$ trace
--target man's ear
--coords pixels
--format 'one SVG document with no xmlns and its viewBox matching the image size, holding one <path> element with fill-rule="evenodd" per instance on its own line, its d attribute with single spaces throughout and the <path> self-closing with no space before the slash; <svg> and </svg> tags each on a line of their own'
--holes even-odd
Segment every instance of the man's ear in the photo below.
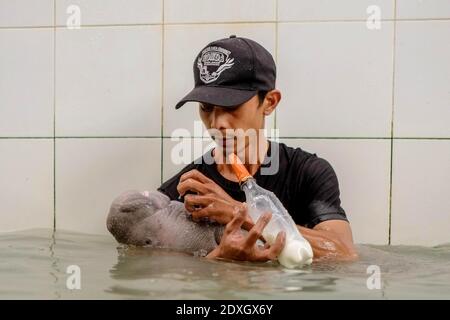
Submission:
<svg viewBox="0 0 450 320">
<path fill-rule="evenodd" d="M 281 99 L 281 94 L 280 90 L 276 89 L 270 91 L 266 94 L 265 99 L 263 105 L 264 109 L 264 113 L 265 115 L 269 115 L 274 111 Z"/>
</svg>

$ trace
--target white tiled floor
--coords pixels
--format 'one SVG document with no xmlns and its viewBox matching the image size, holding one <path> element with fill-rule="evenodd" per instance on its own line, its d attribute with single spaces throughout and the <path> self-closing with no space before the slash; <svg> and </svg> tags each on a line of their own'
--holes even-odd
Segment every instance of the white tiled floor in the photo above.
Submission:
<svg viewBox="0 0 450 320">
<path fill-rule="evenodd" d="M 161 139 L 142 139 L 124 138 L 122 139 L 57 139 L 56 148 L 56 224 L 57 228 L 96 234 L 107 234 L 106 219 L 110 205 L 114 198 L 124 191 L 132 189 L 143 190 L 155 190 L 160 184 L 161 167 L 160 148 Z"/>
<path fill-rule="evenodd" d="M 242 24 L 197 25 L 167 26 L 165 31 L 164 68 L 164 136 L 170 137 L 172 132 L 178 128 L 187 128 L 193 137 L 194 129 L 194 121 L 200 120 L 198 113 L 198 105 L 194 103 L 188 103 L 178 110 L 175 110 L 176 103 L 184 97 L 194 86 L 193 66 L 194 60 L 199 51 L 205 47 L 209 42 L 219 39 L 228 37 L 233 34 L 253 39 L 262 45 L 275 57 L 275 24 L 262 24 L 254 25 Z M 267 127 L 270 128 L 273 121 L 273 114 L 267 120 Z"/>
<path fill-rule="evenodd" d="M 450 37 L 449 33 L 450 27 L 450 21 L 402 21 L 397 23 L 396 52 L 394 131 L 396 137 L 450 137 Z"/>
<path fill-rule="evenodd" d="M 69 10 L 72 5 L 78 6 L 80 10 L 81 25 L 99 25 L 122 24 L 139 24 L 162 23 L 162 0 L 107 0 L 107 3 L 103 0 L 56 0 L 57 15 L 56 19 L 58 26 L 65 26 L 68 18 L 72 16 L 73 12 Z"/>
<path fill-rule="evenodd" d="M 331 22 L 329 23 L 284 23 L 279 25 L 279 51 L 278 58 L 279 78 L 278 85 L 284 95 L 277 114 L 277 126 L 280 130 L 280 136 L 299 137 L 390 137 L 392 82 L 392 62 L 393 30 L 391 22 L 383 22 L 380 30 L 369 30 L 363 22 Z"/>
<path fill-rule="evenodd" d="M 0 29 L 0 136 L 17 136 L 46 137 L 53 136 L 53 29 Z"/>
<path fill-rule="evenodd" d="M 127 27 L 109 27 L 83 28 L 79 30 L 58 29 L 56 41 L 56 136 L 160 136 L 161 92 L 161 70 L 162 66 L 161 55 L 161 26 L 129 26 Z"/>
<path fill-rule="evenodd" d="M 439 18 L 450 18 L 450 1 L 446 0 L 397 0 L 397 18 L 402 19 L 408 19 Z"/>
<path fill-rule="evenodd" d="M 450 140 L 401 140 L 394 143 L 393 172 L 392 229 L 392 244 L 402 244 L 435 245 L 450 242 L 450 196 L 449 192 L 450 170 Z"/>
<path fill-rule="evenodd" d="M 230 0 L 218 2 L 207 0 L 165 0 L 164 6 L 165 18 L 165 23 L 187 23 L 193 22 L 200 23 L 211 22 L 215 23 L 220 22 L 259 21 L 276 21 L 276 0 Z"/>
<path fill-rule="evenodd" d="M 341 195 L 341 203 L 350 221 L 355 243 L 388 244 L 389 216 L 389 181 L 390 159 L 390 140 L 361 140 L 321 139 L 281 139 L 282 142 L 291 147 L 299 147 L 308 152 L 315 153 L 320 157 L 326 159 L 333 167 L 338 178 Z"/>
<path fill-rule="evenodd" d="M 53 141 L 50 139 L 0 139 L 0 199 L 2 206 L 0 213 L 0 231 L 2 232 L 33 228 L 53 228 Z"/>
<path fill-rule="evenodd" d="M 354 19 L 365 20 L 371 15 L 367 13 L 367 8 L 371 6 L 379 6 L 380 14 L 381 19 L 392 19 L 393 15 L 394 0 L 315 0 L 278 0 L 278 19 L 281 21 L 294 21 L 317 20 L 347 20 Z"/>
<path fill-rule="evenodd" d="M 14 27 L 37 26 L 53 26 L 53 18 L 54 0 L 0 0 L 0 27 Z"/>
</svg>

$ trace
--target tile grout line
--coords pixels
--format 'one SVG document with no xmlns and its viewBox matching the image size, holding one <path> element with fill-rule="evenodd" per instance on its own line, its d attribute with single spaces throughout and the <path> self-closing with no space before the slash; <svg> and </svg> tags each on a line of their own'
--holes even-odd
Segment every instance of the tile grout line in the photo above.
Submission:
<svg viewBox="0 0 450 320">
<path fill-rule="evenodd" d="M 56 230 L 56 0 L 53 0 L 53 20 L 54 24 L 53 29 L 53 234 Z"/>
<path fill-rule="evenodd" d="M 275 5 L 276 5 L 275 10 L 275 20 L 276 18 L 275 27 L 275 33 L 276 31 L 275 38 L 275 57 L 277 68 L 279 63 L 278 59 L 279 53 L 278 54 L 279 47 L 278 49 L 279 43 L 279 19 L 278 21 L 279 15 L 279 2 L 280 1 L 276 0 Z M 276 132 L 277 126 L 277 107 L 275 110 L 273 123 L 273 127 Z"/>
<path fill-rule="evenodd" d="M 249 21 L 219 21 L 197 22 L 179 22 L 165 23 L 164 25 L 172 26 L 195 25 L 216 25 L 221 24 L 225 25 L 246 24 L 262 24 L 279 23 L 283 24 L 316 23 L 334 23 L 357 22 L 365 23 L 367 19 L 318 19 L 314 20 L 271 20 Z M 150 26 L 162 26 L 163 23 L 149 23 L 134 23 L 100 24 L 86 24 L 81 26 L 81 28 L 112 27 L 127 27 Z M 450 18 L 394 18 L 392 19 L 379 19 L 383 22 L 391 22 L 395 21 L 406 22 L 444 21 L 450 21 Z M 65 28 L 65 25 L 56 25 L 56 21 L 54 26 L 47 25 L 39 26 L 40 25 L 34 26 L 31 25 L 27 26 L 1 26 L 0 30 L 7 29 L 5 30 L 12 29 L 56 29 Z"/>
<path fill-rule="evenodd" d="M 164 149 L 164 143 L 163 139 L 164 135 L 164 88 L 165 90 L 164 81 L 164 69 L 165 37 L 165 0 L 161 0 L 162 4 L 162 18 L 161 41 L 161 106 L 160 129 L 160 184 L 164 183 L 163 182 L 163 177 L 164 155 L 163 157 Z"/>
<path fill-rule="evenodd" d="M 0 135 L 0 140 L 15 139 L 56 139 L 54 140 L 63 139 L 156 139 L 187 138 L 199 139 L 204 138 L 210 138 L 207 136 L 200 136 L 176 137 L 160 135 L 156 136 L 55 136 L 44 136 L 40 137 L 30 136 L 7 136 L 1 137 Z M 353 137 L 347 136 L 329 136 L 331 137 L 323 136 L 279 136 L 279 139 L 296 139 L 315 140 L 313 139 L 322 140 L 439 140 L 446 141 L 450 140 L 450 137 L 381 137 L 371 137 L 357 136 Z"/>
<path fill-rule="evenodd" d="M 390 160 L 389 183 L 389 197 L 388 220 L 388 245 L 391 245 L 392 235 L 392 204 L 393 182 L 393 166 L 394 138 L 394 124 L 395 90 L 395 78 L 396 56 L 396 26 L 397 4 L 397 0 L 394 0 L 394 11 L 393 34 L 392 62 L 392 84 L 391 107 L 391 128 L 390 151 Z"/>
</svg>

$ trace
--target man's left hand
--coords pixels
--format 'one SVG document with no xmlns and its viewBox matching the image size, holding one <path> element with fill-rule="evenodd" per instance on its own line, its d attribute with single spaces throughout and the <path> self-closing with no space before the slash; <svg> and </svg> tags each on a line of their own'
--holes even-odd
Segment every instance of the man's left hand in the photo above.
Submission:
<svg viewBox="0 0 450 320">
<path fill-rule="evenodd" d="M 286 239 L 286 235 L 284 231 L 281 231 L 277 236 L 274 243 L 270 246 L 267 242 L 264 247 L 257 246 L 256 242 L 261 236 L 264 229 L 270 221 L 272 214 L 269 212 L 264 214 L 259 218 L 254 226 L 249 231 L 247 235 L 243 234 L 241 227 L 245 217 L 247 208 L 245 206 L 236 213 L 234 218 L 227 224 L 219 246 L 217 247 L 207 255 L 208 259 L 222 258 L 226 259 L 247 261 L 260 262 L 271 260 L 276 260 L 284 247 Z"/>
</svg>

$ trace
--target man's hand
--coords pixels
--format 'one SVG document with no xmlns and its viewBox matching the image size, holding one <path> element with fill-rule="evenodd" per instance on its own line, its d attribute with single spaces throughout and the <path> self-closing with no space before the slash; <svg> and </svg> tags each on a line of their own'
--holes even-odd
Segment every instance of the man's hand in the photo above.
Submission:
<svg viewBox="0 0 450 320">
<path fill-rule="evenodd" d="M 180 179 L 177 189 L 180 196 L 184 196 L 184 200 L 185 208 L 192 214 L 192 218 L 196 221 L 204 219 L 208 219 L 223 224 L 228 224 L 235 216 L 235 212 L 237 212 L 243 207 L 243 203 L 235 200 L 230 196 L 219 186 L 212 180 L 207 177 L 197 170 L 193 169 L 183 174 Z M 243 229 L 249 230 L 254 226 L 250 216 L 246 215 L 242 224 Z M 197 194 L 185 194 L 189 191 L 193 192 Z"/>
<path fill-rule="evenodd" d="M 269 222 L 271 218 L 271 213 L 266 213 L 259 218 L 255 225 L 251 228 L 246 236 L 242 232 L 241 227 L 247 214 L 247 209 L 246 206 L 239 208 L 235 214 L 233 219 L 227 224 L 219 246 L 217 247 L 206 256 L 210 259 L 221 258 L 234 260 L 253 261 L 255 262 L 260 261 L 276 260 L 285 245 L 285 233 L 280 231 L 273 245 L 269 246 L 267 243 L 263 248 L 256 245 L 256 241 L 260 238 L 263 230 Z"/>
</svg>

